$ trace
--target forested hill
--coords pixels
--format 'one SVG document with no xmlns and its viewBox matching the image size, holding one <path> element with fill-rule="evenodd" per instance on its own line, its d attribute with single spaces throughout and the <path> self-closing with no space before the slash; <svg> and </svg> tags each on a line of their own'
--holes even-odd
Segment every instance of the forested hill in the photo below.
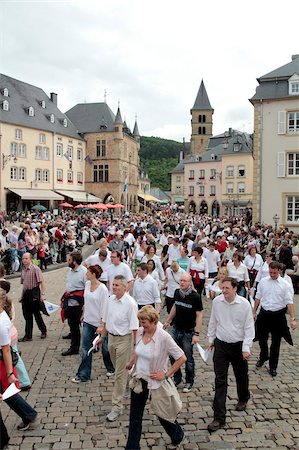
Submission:
<svg viewBox="0 0 299 450">
<path fill-rule="evenodd" d="M 179 153 L 182 147 L 182 143 L 157 137 L 146 137 L 144 135 L 141 139 L 140 152 L 139 151 L 140 159 L 140 164 L 143 169 L 147 171 L 151 180 L 151 186 L 160 188 L 167 191 L 171 189 L 171 181 L 169 173 L 178 163 Z"/>
</svg>

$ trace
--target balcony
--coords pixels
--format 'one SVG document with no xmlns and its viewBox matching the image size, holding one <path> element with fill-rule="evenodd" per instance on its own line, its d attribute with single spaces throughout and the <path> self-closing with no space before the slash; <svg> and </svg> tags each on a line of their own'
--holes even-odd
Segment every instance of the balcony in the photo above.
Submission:
<svg viewBox="0 0 299 450">
<path fill-rule="evenodd" d="M 206 178 L 203 176 L 199 176 L 198 179 L 200 180 L 204 180 Z"/>
<path fill-rule="evenodd" d="M 73 184 L 73 180 L 67 180 L 68 185 L 69 184 Z"/>
<path fill-rule="evenodd" d="M 63 182 L 63 178 L 57 178 L 57 182 L 63 183 L 61 182 Z"/>
<path fill-rule="evenodd" d="M 194 195 L 194 193 L 190 194 L 189 192 L 188 196 L 191 197 L 195 196 Z"/>
<path fill-rule="evenodd" d="M 209 193 L 210 197 L 215 197 L 217 195 L 214 193 L 210 193 L 210 195 Z"/>
<path fill-rule="evenodd" d="M 188 179 L 189 181 L 194 180 L 194 177 L 189 177 Z"/>
<path fill-rule="evenodd" d="M 205 194 L 203 194 L 199 193 L 198 196 L 200 197 L 204 197 Z"/>
<path fill-rule="evenodd" d="M 78 180 L 77 183 L 81 185 L 83 184 L 83 181 L 82 180 Z"/>
</svg>

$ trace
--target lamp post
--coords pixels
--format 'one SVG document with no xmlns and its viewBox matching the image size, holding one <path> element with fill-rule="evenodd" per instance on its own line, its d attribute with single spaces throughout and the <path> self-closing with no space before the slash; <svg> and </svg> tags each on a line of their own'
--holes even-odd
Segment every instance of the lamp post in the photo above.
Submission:
<svg viewBox="0 0 299 450">
<path fill-rule="evenodd" d="M 274 226 L 275 226 L 274 230 L 276 233 L 277 229 L 277 226 L 280 219 L 280 218 L 277 213 L 273 216 Z"/>
</svg>

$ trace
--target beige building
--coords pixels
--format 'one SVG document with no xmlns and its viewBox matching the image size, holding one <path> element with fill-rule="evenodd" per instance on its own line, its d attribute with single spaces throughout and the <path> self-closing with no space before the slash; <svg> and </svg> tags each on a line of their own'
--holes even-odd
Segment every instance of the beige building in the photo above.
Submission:
<svg viewBox="0 0 299 450">
<path fill-rule="evenodd" d="M 86 153 L 85 184 L 88 191 L 101 198 L 103 202 L 110 202 L 120 203 L 126 206 L 131 211 L 138 211 L 139 207 L 138 197 L 139 181 L 139 159 L 140 137 L 136 121 L 133 132 L 130 131 L 125 122 L 123 122 L 119 107 L 116 116 L 105 102 L 104 103 L 78 104 L 65 113 L 70 118 L 86 141 Z"/>
<path fill-rule="evenodd" d="M 204 153 L 208 148 L 208 143 L 213 134 L 213 113 L 214 111 L 210 104 L 210 103 L 203 80 L 202 79 L 195 102 L 190 112 L 191 114 L 191 126 L 192 130 L 191 139 L 191 155 L 199 155 Z"/>
<path fill-rule="evenodd" d="M 61 202 L 68 198 L 78 201 L 85 198 L 84 184 L 85 150 L 86 145 L 84 140 L 77 132 L 76 128 L 72 123 L 57 107 L 57 95 L 53 93 L 48 97 L 42 89 L 1 74 L 0 79 L 0 125 L 1 145 L 0 190 L 0 209 L 7 211 L 29 209 L 36 204 L 41 204 L 48 208 L 55 207 Z M 68 197 L 62 193 L 67 191 Z"/>
<path fill-rule="evenodd" d="M 291 62 L 259 78 L 255 94 L 250 100 L 254 107 L 254 175 L 253 208 L 253 221 L 260 221 L 265 223 L 272 224 L 276 221 L 298 232 L 299 228 L 299 55 L 293 55 Z"/>
</svg>

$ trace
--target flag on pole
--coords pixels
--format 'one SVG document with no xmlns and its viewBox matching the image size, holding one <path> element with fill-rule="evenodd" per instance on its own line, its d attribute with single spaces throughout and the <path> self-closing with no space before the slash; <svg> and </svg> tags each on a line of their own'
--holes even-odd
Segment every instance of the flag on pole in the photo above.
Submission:
<svg viewBox="0 0 299 450">
<path fill-rule="evenodd" d="M 70 159 L 68 154 L 66 151 L 66 154 L 65 152 L 63 156 L 69 161 L 70 161 Z"/>
<path fill-rule="evenodd" d="M 87 163 L 92 164 L 93 164 L 93 159 L 88 155 L 86 155 L 85 160 Z"/>
<path fill-rule="evenodd" d="M 126 175 L 124 183 L 124 187 L 123 191 L 126 192 L 127 190 L 127 182 L 128 180 Z"/>
</svg>

